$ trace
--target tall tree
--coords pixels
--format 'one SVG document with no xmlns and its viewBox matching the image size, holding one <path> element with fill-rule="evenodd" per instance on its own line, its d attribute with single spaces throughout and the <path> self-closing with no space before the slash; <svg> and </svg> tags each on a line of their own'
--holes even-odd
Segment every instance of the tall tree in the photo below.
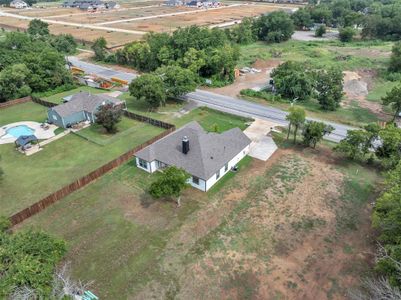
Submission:
<svg viewBox="0 0 401 300">
<path fill-rule="evenodd" d="M 307 146 L 311 146 L 316 149 L 316 144 L 321 141 L 324 136 L 329 134 L 335 129 L 331 125 L 327 125 L 321 122 L 313 121 L 307 121 L 304 127 L 302 132 L 303 136 L 303 143 Z"/>
<path fill-rule="evenodd" d="M 48 23 L 44 22 L 39 19 L 34 19 L 30 21 L 27 31 L 28 33 L 29 34 L 33 36 L 45 36 L 49 35 Z"/>
<path fill-rule="evenodd" d="M 164 83 L 166 93 L 167 97 L 172 98 L 176 98 L 190 92 L 194 91 L 196 87 L 196 79 L 194 73 L 187 69 L 181 68 L 180 66 L 176 66 L 172 65 L 173 66 L 164 66 L 159 68 L 154 72 L 161 77 Z"/>
<path fill-rule="evenodd" d="M 256 36 L 254 32 L 253 24 L 254 24 L 251 18 L 247 18 L 247 17 L 242 19 L 241 23 L 233 27 L 229 32 L 231 40 L 239 44 L 243 44 L 244 45 L 249 44 L 255 41 L 256 41 Z"/>
<path fill-rule="evenodd" d="M 178 206 L 180 206 L 180 197 L 183 190 L 189 186 L 187 182 L 190 177 L 190 175 L 183 170 L 178 168 L 174 166 L 170 166 L 164 170 L 157 179 L 157 180 L 152 183 L 150 187 L 149 192 L 152 197 L 157 198 L 175 197 L 177 202 Z"/>
<path fill-rule="evenodd" d="M 257 26 L 257 32 L 259 39 L 269 42 L 274 42 L 278 43 L 290 39 L 294 31 L 294 24 L 292 20 L 289 15 L 285 12 L 281 11 L 274 11 L 274 12 L 261 16 L 257 21 L 255 25 Z"/>
<path fill-rule="evenodd" d="M 286 117 L 286 120 L 289 121 L 289 127 L 287 135 L 287 139 L 289 138 L 290 132 L 292 127 L 294 127 L 293 135 L 293 139 L 294 143 L 296 142 L 296 138 L 298 130 L 305 122 L 306 117 L 305 110 L 299 107 L 293 107 L 289 108 L 289 113 Z"/>
<path fill-rule="evenodd" d="M 167 97 L 163 80 L 159 75 L 153 74 L 145 74 L 139 77 L 138 77 L 131 82 L 129 86 L 129 90 L 131 95 L 138 100 L 142 100 L 146 101 L 149 105 L 151 109 L 155 109 L 165 104 L 166 99 Z"/>
<path fill-rule="evenodd" d="M 288 61 L 275 68 L 270 76 L 274 79 L 274 84 L 277 92 L 282 96 L 291 100 L 295 99 L 300 100 L 304 100 L 309 99 L 312 95 L 314 91 L 314 76 L 306 64 L 292 61 Z"/>
<path fill-rule="evenodd" d="M 108 133 L 113 133 L 117 132 L 117 125 L 121 120 L 122 113 L 121 108 L 116 107 L 112 104 L 107 104 L 100 107 L 99 111 L 95 114 L 96 118 L 96 123 L 104 127 Z"/>
<path fill-rule="evenodd" d="M 99 60 L 103 60 L 106 58 L 107 54 L 107 42 L 104 37 L 100 37 L 96 39 L 91 47 L 95 54 L 95 59 Z"/>
<path fill-rule="evenodd" d="M 382 99 L 383 104 L 385 105 L 389 105 L 393 111 L 394 113 L 392 121 L 393 121 L 400 115 L 401 109 L 401 85 L 400 85 L 393 88 L 388 92 L 386 94 Z"/>
<path fill-rule="evenodd" d="M 309 29 L 313 24 L 313 19 L 312 21 L 311 16 L 309 10 L 306 8 L 299 8 L 298 10 L 294 12 L 291 16 L 292 21 L 293 19 L 294 24 L 297 28 L 301 30 L 305 29 Z"/>
<path fill-rule="evenodd" d="M 341 100 L 343 96 L 343 74 L 341 70 L 337 68 L 331 68 L 327 70 L 321 70 L 317 72 L 316 79 L 316 83 L 317 99 L 323 110 L 329 110 L 333 111 L 337 109 L 340 105 Z"/>
<path fill-rule="evenodd" d="M 31 90 L 30 86 L 28 85 L 27 80 L 31 73 L 29 69 L 23 64 L 15 64 L 5 68 L 5 69 L 0 72 L 0 102 L 5 102 L 6 100 L 18 98 L 26 96 L 30 94 Z"/>
</svg>

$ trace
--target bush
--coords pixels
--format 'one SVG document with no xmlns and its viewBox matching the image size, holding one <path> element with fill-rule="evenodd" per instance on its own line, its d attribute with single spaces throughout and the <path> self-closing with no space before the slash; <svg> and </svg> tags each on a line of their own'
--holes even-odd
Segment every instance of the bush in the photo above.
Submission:
<svg viewBox="0 0 401 300">
<path fill-rule="evenodd" d="M 315 31 L 315 36 L 318 37 L 322 37 L 326 32 L 326 26 L 324 25 L 320 25 Z"/>
<path fill-rule="evenodd" d="M 350 42 L 352 41 L 354 36 L 356 33 L 356 32 L 353 28 L 349 27 L 344 27 L 339 30 L 339 37 L 340 41 L 345 42 Z"/>
</svg>

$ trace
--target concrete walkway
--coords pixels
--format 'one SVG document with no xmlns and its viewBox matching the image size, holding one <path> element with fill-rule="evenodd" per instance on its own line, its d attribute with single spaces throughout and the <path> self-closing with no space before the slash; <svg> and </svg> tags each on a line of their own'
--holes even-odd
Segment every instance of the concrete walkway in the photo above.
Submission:
<svg viewBox="0 0 401 300">
<path fill-rule="evenodd" d="M 249 156 L 265 161 L 269 159 L 272 154 L 277 150 L 277 146 L 272 138 L 269 134 L 272 129 L 276 126 L 279 126 L 279 124 L 264 120 L 260 119 L 256 119 L 244 132 L 252 141 L 250 148 Z"/>
</svg>

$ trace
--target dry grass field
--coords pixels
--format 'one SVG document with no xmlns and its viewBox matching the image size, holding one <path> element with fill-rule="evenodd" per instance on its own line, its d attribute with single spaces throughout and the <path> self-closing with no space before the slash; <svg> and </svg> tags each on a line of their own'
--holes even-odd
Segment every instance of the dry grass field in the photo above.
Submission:
<svg viewBox="0 0 401 300">
<path fill-rule="evenodd" d="M 122 2 L 120 8 L 108 11 L 88 12 L 77 9 L 52 6 L 21 10 L 5 8 L 0 11 L 5 14 L 0 19 L 0 27 L 13 30 L 25 30 L 32 18 L 39 18 L 48 23 L 50 30 L 53 34 L 70 33 L 78 40 L 92 43 L 96 38 L 104 36 L 108 42 L 108 47 L 117 47 L 136 40 L 140 40 L 146 32 L 170 32 L 178 28 L 192 25 L 209 26 L 220 24 L 266 13 L 276 10 L 293 8 L 295 6 L 287 5 L 238 3 L 225 5 L 216 9 L 202 9 L 186 7 L 171 7 L 163 5 L 163 1 L 142 1 L 137 2 Z"/>
</svg>

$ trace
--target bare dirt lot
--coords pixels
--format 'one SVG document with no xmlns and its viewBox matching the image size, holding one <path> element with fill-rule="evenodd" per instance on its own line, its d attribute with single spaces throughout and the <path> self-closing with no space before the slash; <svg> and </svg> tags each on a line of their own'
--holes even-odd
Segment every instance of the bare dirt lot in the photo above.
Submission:
<svg viewBox="0 0 401 300">
<path fill-rule="evenodd" d="M 27 10 L 1 9 L 4 14 L 0 19 L 0 27 L 13 30 L 20 29 L 25 30 L 31 18 L 39 18 L 50 24 L 50 31 L 55 34 L 69 33 L 79 40 L 90 42 L 101 36 L 105 37 L 110 47 L 116 47 L 142 38 L 145 33 L 150 31 L 161 32 L 171 32 L 177 28 L 196 24 L 202 26 L 214 25 L 241 19 L 247 16 L 253 16 L 276 10 L 294 8 L 289 5 L 259 4 L 238 3 L 223 6 L 216 9 L 202 9 L 186 7 L 170 7 L 163 5 L 163 1 L 149 1 L 147 2 L 130 2 L 122 3 L 120 8 L 108 11 L 88 12 L 77 9 L 56 7 L 36 8 Z"/>
<path fill-rule="evenodd" d="M 264 5 L 248 4 L 246 5 L 236 6 L 213 10 L 198 10 L 198 13 L 173 16 L 168 16 L 161 18 L 157 18 L 153 19 L 114 24 L 110 26 L 120 28 L 138 30 L 142 30 L 160 32 L 167 32 L 175 29 L 179 27 L 184 27 L 192 25 L 209 26 L 236 20 L 240 20 L 244 17 L 251 17 L 283 8 L 272 5 Z"/>
</svg>

